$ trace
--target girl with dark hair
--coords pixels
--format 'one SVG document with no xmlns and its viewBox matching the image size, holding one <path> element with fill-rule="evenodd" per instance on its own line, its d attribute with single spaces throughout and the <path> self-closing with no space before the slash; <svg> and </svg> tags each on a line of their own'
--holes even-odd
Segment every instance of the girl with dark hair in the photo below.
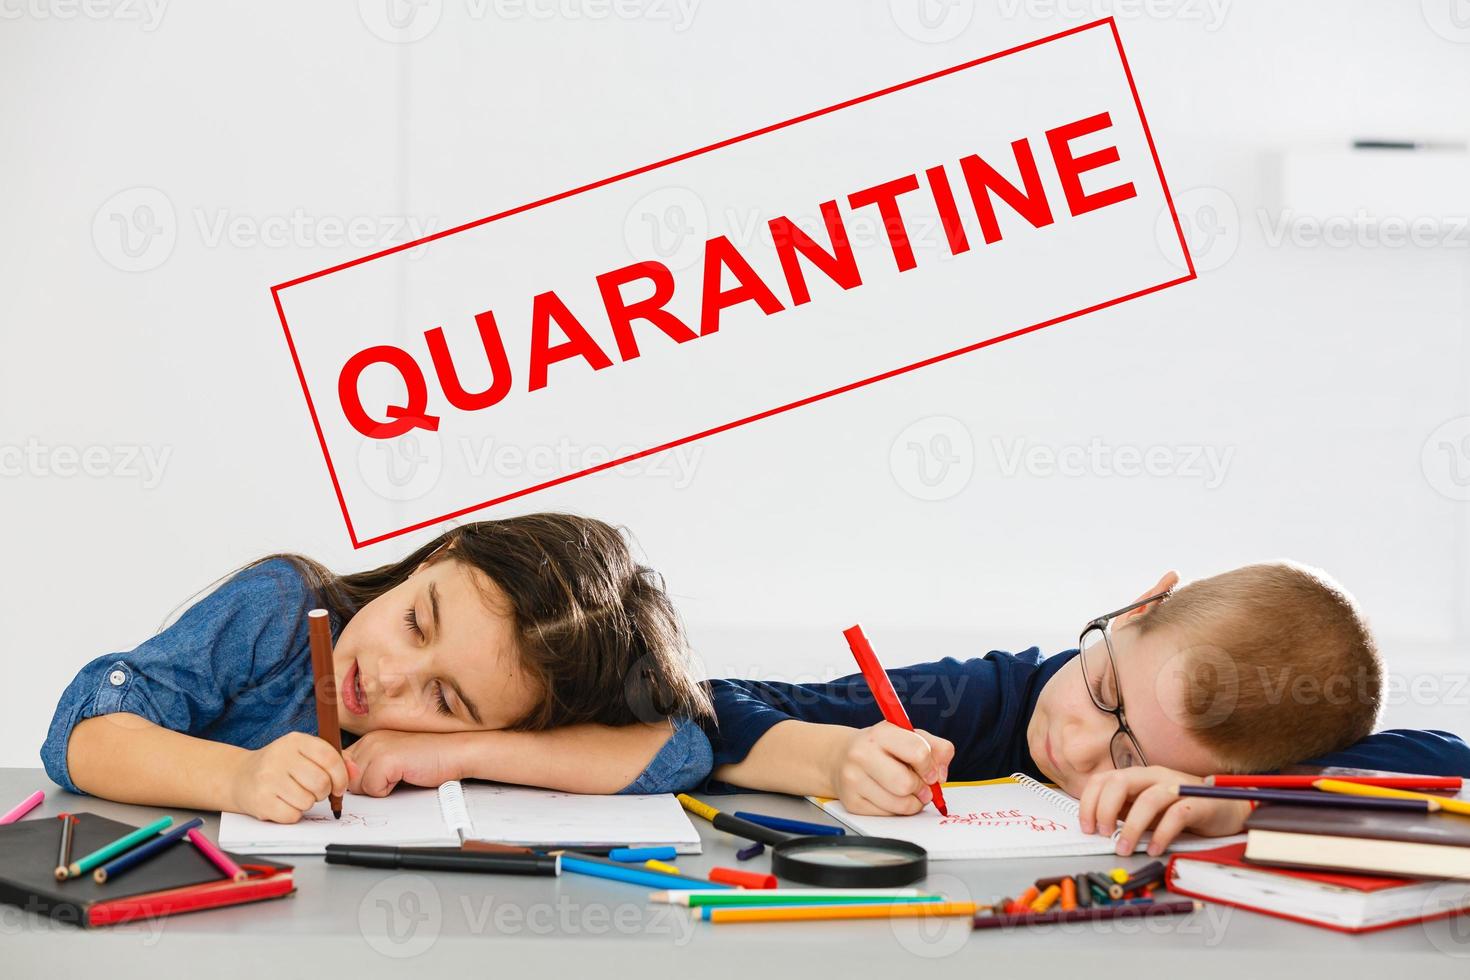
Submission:
<svg viewBox="0 0 1470 980">
<path fill-rule="evenodd" d="M 621 532 L 600 521 L 563 514 L 535 514 L 456 527 L 391 565 L 339 576 L 301 555 L 274 555 L 248 565 L 131 653 L 102 656 L 84 666 L 62 695 L 41 754 L 48 772 L 63 787 L 124 802 L 234 811 L 289 823 L 331 793 L 387 794 L 400 781 L 430 786 L 451 778 L 483 778 L 587 793 L 666 792 L 689 788 L 708 775 L 711 749 L 698 724 L 712 716 L 706 687 L 690 675 L 683 629 L 656 573 L 635 561 Z M 344 752 L 340 755 L 317 735 L 305 613 L 318 606 L 329 610 Z"/>
</svg>

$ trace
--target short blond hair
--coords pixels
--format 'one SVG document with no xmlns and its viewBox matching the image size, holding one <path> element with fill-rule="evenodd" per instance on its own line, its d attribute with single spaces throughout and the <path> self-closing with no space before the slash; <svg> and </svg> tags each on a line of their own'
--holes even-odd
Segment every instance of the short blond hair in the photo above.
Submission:
<svg viewBox="0 0 1470 980">
<path fill-rule="evenodd" d="M 1353 597 L 1326 573 L 1287 560 L 1246 566 L 1186 584 L 1145 615 L 1131 621 L 1140 637 L 1167 629 L 1175 631 L 1182 650 L 1171 669 L 1181 677 L 1184 699 L 1181 721 L 1232 772 L 1264 772 L 1342 749 L 1370 734 L 1376 725 L 1382 701 L 1382 664 L 1371 632 Z"/>
</svg>

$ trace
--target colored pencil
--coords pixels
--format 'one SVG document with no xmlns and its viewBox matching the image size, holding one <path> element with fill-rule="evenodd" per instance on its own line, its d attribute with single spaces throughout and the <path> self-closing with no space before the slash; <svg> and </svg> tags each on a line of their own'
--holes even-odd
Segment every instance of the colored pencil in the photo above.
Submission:
<svg viewBox="0 0 1470 980">
<path fill-rule="evenodd" d="M 649 897 L 650 904 L 682 905 L 692 907 L 768 906 L 782 905 L 893 904 L 909 902 L 923 902 L 944 901 L 943 896 L 935 894 L 913 894 L 909 895 L 891 894 L 850 895 L 839 891 L 826 891 L 804 894 L 794 888 L 756 891 L 738 890 L 716 893 L 654 892 Z"/>
<path fill-rule="evenodd" d="M 677 859 L 677 852 L 675 847 L 667 846 L 663 847 L 627 848 L 612 848 L 606 856 L 611 860 L 622 862 L 635 862 L 639 863 L 649 860 L 673 861 Z"/>
<path fill-rule="evenodd" d="M 929 895 L 917 888 L 832 889 L 828 888 L 788 888 L 771 891 L 752 891 L 718 888 L 713 890 L 707 889 L 669 889 L 652 893 L 649 897 L 650 903 L 696 905 L 702 903 L 695 901 L 708 898 L 719 899 L 713 904 L 721 904 L 727 901 L 759 903 L 780 899 L 807 898 L 868 898 L 884 900 L 895 900 Z"/>
<path fill-rule="evenodd" d="M 88 872 L 117 855 L 154 836 L 172 824 L 174 818 L 165 816 L 144 827 L 137 829 L 73 862 L 68 867 L 68 877 L 75 877 Z"/>
<path fill-rule="evenodd" d="M 1431 812 L 1438 809 L 1438 801 L 1433 799 L 1416 799 L 1384 798 L 1320 792 L 1314 789 L 1304 790 L 1247 788 L 1182 785 L 1177 789 L 1180 796 L 1222 799 L 1247 800 L 1285 804 L 1345 808 Z"/>
<path fill-rule="evenodd" d="M 672 875 L 594 858 L 590 856 L 567 851 L 561 852 L 563 871 L 645 886 L 657 889 L 668 889 L 673 882 L 686 882 L 704 889 L 719 889 L 720 885 L 706 880 L 682 875 Z"/>
<path fill-rule="evenodd" d="M 860 625 L 855 624 L 843 633 L 870 689 L 886 721 L 894 725 L 912 732 L 913 727 L 888 675 L 879 662 Z M 933 804 L 942 815 L 947 816 L 947 808 L 940 783 L 930 783 Z"/>
<path fill-rule="evenodd" d="M 167 831 L 145 841 L 98 867 L 93 873 L 94 881 L 101 884 L 150 859 L 183 840 L 188 831 L 203 825 L 203 819 L 196 817 Z"/>
<path fill-rule="evenodd" d="M 1429 800 L 1435 802 L 1440 810 L 1461 815 L 1470 815 L 1470 801 L 1443 798 L 1404 790 L 1346 782 L 1329 779 L 1320 779 L 1313 785 L 1318 789 L 1326 792 L 1357 796 L 1402 799 Z"/>
<path fill-rule="evenodd" d="M 734 816 L 749 822 L 798 835 L 813 836 L 821 835 L 836 836 L 846 835 L 846 830 L 840 827 L 743 811 L 735 811 Z"/>
<path fill-rule="evenodd" d="M 70 863 L 74 837 L 74 827 L 78 818 L 68 813 L 63 813 L 59 815 L 62 825 L 59 843 L 57 865 L 54 873 L 57 880 L 65 880 L 68 876 L 68 867 Z"/>
<path fill-rule="evenodd" d="M 44 790 L 37 790 L 31 794 L 0 817 L 0 825 L 14 823 L 41 803 L 45 798 Z"/>
<path fill-rule="evenodd" d="M 319 737 L 329 743 L 339 754 L 342 750 L 335 673 L 330 622 L 327 610 L 318 608 L 308 612 L 309 639 Z M 334 817 L 340 820 L 342 809 L 341 795 L 329 794 L 329 804 Z"/>
<path fill-rule="evenodd" d="M 1459 791 L 1462 787 L 1462 777 L 1412 776 L 1339 776 L 1333 777 L 1321 775 L 1235 775 L 1221 774 L 1206 777 L 1205 784 L 1220 787 L 1245 787 L 1295 789 L 1311 788 L 1317 780 L 1329 778 L 1342 782 L 1401 789 L 1442 789 Z"/>
<path fill-rule="evenodd" d="M 980 929 L 1085 921 L 1096 921 L 1113 919 L 1161 916 L 1192 913 L 1201 909 L 1204 903 L 1196 901 L 1170 901 L 1134 905 L 1120 904 L 1083 908 L 1067 911 L 1059 909 L 1040 914 L 1002 914 L 978 916 L 973 919 L 971 928 Z"/>
<path fill-rule="evenodd" d="M 198 828 L 191 828 L 186 835 L 191 843 L 228 878 L 234 881 L 245 881 L 249 875 Z"/>
<path fill-rule="evenodd" d="M 703 907 L 692 911 L 697 918 L 716 923 L 843 920 L 974 916 L 979 907 L 975 902 L 908 902 L 878 905 L 850 904 L 818 906 L 732 907 Z"/>
</svg>

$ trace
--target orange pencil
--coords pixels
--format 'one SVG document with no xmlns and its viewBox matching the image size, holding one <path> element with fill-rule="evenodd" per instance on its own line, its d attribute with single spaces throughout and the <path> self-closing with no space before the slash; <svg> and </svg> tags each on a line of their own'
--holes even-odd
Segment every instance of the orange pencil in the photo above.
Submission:
<svg viewBox="0 0 1470 980">
<path fill-rule="evenodd" d="M 319 736 L 340 753 L 341 741 L 337 704 L 338 700 L 333 662 L 331 630 L 327 610 L 318 608 L 308 612 L 309 636 Z M 328 797 L 334 818 L 341 819 L 342 797 L 334 794 Z"/>
</svg>

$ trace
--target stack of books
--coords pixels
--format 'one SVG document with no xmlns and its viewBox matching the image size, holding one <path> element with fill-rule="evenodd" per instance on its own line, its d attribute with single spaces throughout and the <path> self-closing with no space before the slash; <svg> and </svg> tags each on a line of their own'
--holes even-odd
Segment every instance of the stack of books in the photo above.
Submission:
<svg viewBox="0 0 1470 980">
<path fill-rule="evenodd" d="M 1350 933 L 1366 932 L 1470 912 L 1470 803 L 1455 794 L 1459 780 L 1428 780 L 1424 790 L 1440 800 L 1419 811 L 1358 808 L 1353 800 L 1391 797 L 1338 797 L 1344 805 L 1324 805 L 1325 800 L 1281 802 L 1289 793 L 1256 789 L 1262 799 L 1247 821 L 1247 842 L 1172 858 L 1166 875 L 1169 889 L 1178 893 Z M 1404 774 L 1335 770 L 1307 774 L 1317 778 L 1359 781 L 1408 779 Z M 1311 794 L 1313 780 L 1301 784 Z"/>
</svg>

